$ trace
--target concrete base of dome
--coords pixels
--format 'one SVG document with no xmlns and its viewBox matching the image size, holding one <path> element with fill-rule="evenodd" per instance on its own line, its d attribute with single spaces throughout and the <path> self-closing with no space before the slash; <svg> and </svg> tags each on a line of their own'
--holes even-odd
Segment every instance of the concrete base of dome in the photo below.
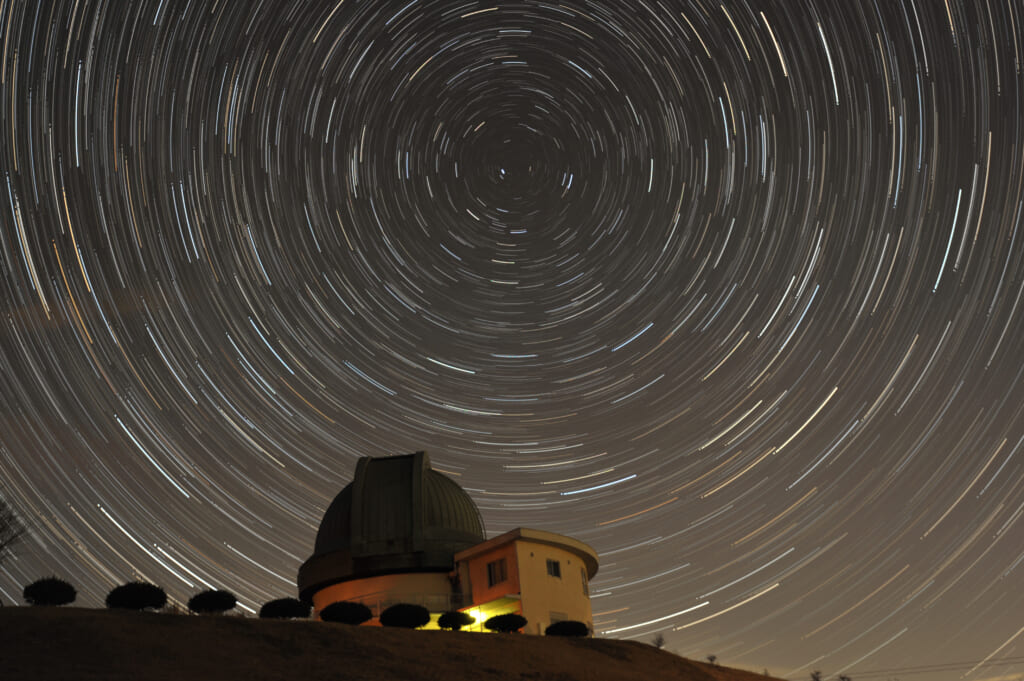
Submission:
<svg viewBox="0 0 1024 681">
<path fill-rule="evenodd" d="M 332 603 L 342 601 L 354 601 L 368 605 L 376 618 L 385 609 L 394 603 L 410 603 L 422 605 L 435 614 L 463 607 L 462 594 L 454 591 L 448 573 L 407 573 L 371 577 L 338 583 L 319 590 L 311 598 L 316 613 Z"/>
<path fill-rule="evenodd" d="M 300 599 L 315 606 L 315 594 L 334 586 L 365 583 L 377 576 L 387 577 L 439 573 L 446 579 L 453 567 L 452 552 L 418 552 L 354 558 L 346 551 L 338 551 L 328 554 L 313 556 L 300 567 L 298 582 Z"/>
</svg>

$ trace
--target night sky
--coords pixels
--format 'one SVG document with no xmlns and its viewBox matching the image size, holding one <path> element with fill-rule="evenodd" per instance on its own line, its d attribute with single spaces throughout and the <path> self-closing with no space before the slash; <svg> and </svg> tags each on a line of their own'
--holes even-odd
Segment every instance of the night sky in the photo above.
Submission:
<svg viewBox="0 0 1024 681">
<path fill-rule="evenodd" d="M 571 535 L 595 547 L 603 563 L 591 589 L 598 633 L 647 641 L 662 631 L 672 651 L 801 679 L 814 669 L 871 678 L 984 679 L 1024 671 L 1024 225 L 1024 7 L 1019 0 L 751 0 L 431 1 L 6 0 L 0 3 L 0 224 L 1 292 L 0 489 L 32 529 L 0 571 L 0 601 L 20 603 L 23 584 L 54 573 L 78 586 L 80 606 L 99 607 L 108 589 L 129 579 L 153 580 L 179 601 L 208 586 L 233 590 L 246 610 L 290 594 L 328 502 L 350 480 L 357 458 L 428 450 L 435 467 L 456 479 L 479 503 L 490 536 L 523 525 Z"/>
</svg>

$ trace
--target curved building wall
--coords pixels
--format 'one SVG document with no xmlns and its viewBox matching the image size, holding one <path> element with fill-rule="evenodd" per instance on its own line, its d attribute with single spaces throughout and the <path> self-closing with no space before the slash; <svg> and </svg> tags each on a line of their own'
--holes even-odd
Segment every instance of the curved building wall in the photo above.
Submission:
<svg viewBox="0 0 1024 681">
<path fill-rule="evenodd" d="M 317 617 L 320 610 L 334 602 L 343 601 L 362 602 L 370 608 L 376 618 L 381 611 L 390 605 L 401 602 L 423 605 L 434 613 L 439 613 L 451 609 L 459 605 L 457 596 L 453 597 L 451 584 L 447 574 L 439 573 L 414 573 L 410 574 L 394 574 L 347 581 L 331 585 L 316 592 L 312 599 L 315 613 Z"/>
<path fill-rule="evenodd" d="M 521 540 L 517 542 L 518 573 L 521 592 L 521 613 L 528 620 L 527 633 L 542 634 L 547 626 L 557 620 L 574 620 L 586 623 L 593 630 L 592 613 L 589 596 L 589 586 L 584 562 L 577 553 L 546 544 Z M 548 560 L 558 565 L 558 576 L 550 574 Z"/>
</svg>

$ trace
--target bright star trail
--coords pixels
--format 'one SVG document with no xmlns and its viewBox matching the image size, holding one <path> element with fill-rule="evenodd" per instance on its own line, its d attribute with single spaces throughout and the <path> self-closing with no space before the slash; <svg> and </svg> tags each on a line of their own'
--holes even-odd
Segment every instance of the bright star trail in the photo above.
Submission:
<svg viewBox="0 0 1024 681">
<path fill-rule="evenodd" d="M 0 490 L 32 529 L 0 571 L 0 601 L 21 602 L 21 586 L 54 573 L 79 588 L 78 606 L 99 607 L 110 588 L 128 579 L 150 579 L 179 601 L 208 586 L 232 589 L 247 609 L 290 594 L 323 512 L 362 456 L 426 451 L 478 501 L 490 535 L 523 525 L 569 534 L 594 546 L 603 562 L 591 590 L 598 633 L 647 641 L 662 631 L 672 651 L 800 679 L 819 668 L 827 677 L 977 679 L 1024 673 L 1024 303 L 1024 9 L 1019 0 L 793 0 L 391 1 L 0 0 L 0 196 L 2 277 Z"/>
</svg>

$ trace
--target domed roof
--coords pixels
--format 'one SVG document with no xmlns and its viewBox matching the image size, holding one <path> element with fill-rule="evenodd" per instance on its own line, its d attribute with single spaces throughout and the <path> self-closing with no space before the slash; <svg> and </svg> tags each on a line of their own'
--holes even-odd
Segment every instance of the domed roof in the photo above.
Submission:
<svg viewBox="0 0 1024 681">
<path fill-rule="evenodd" d="M 314 592 L 333 583 L 389 573 L 447 571 L 453 569 L 453 554 L 486 540 L 483 523 L 475 503 L 457 483 L 431 468 L 425 451 L 413 454 L 389 457 L 364 457 L 358 461 L 353 481 L 339 492 L 326 511 L 317 534 L 313 555 L 299 568 L 298 585 L 301 599 L 310 601 Z"/>
</svg>

